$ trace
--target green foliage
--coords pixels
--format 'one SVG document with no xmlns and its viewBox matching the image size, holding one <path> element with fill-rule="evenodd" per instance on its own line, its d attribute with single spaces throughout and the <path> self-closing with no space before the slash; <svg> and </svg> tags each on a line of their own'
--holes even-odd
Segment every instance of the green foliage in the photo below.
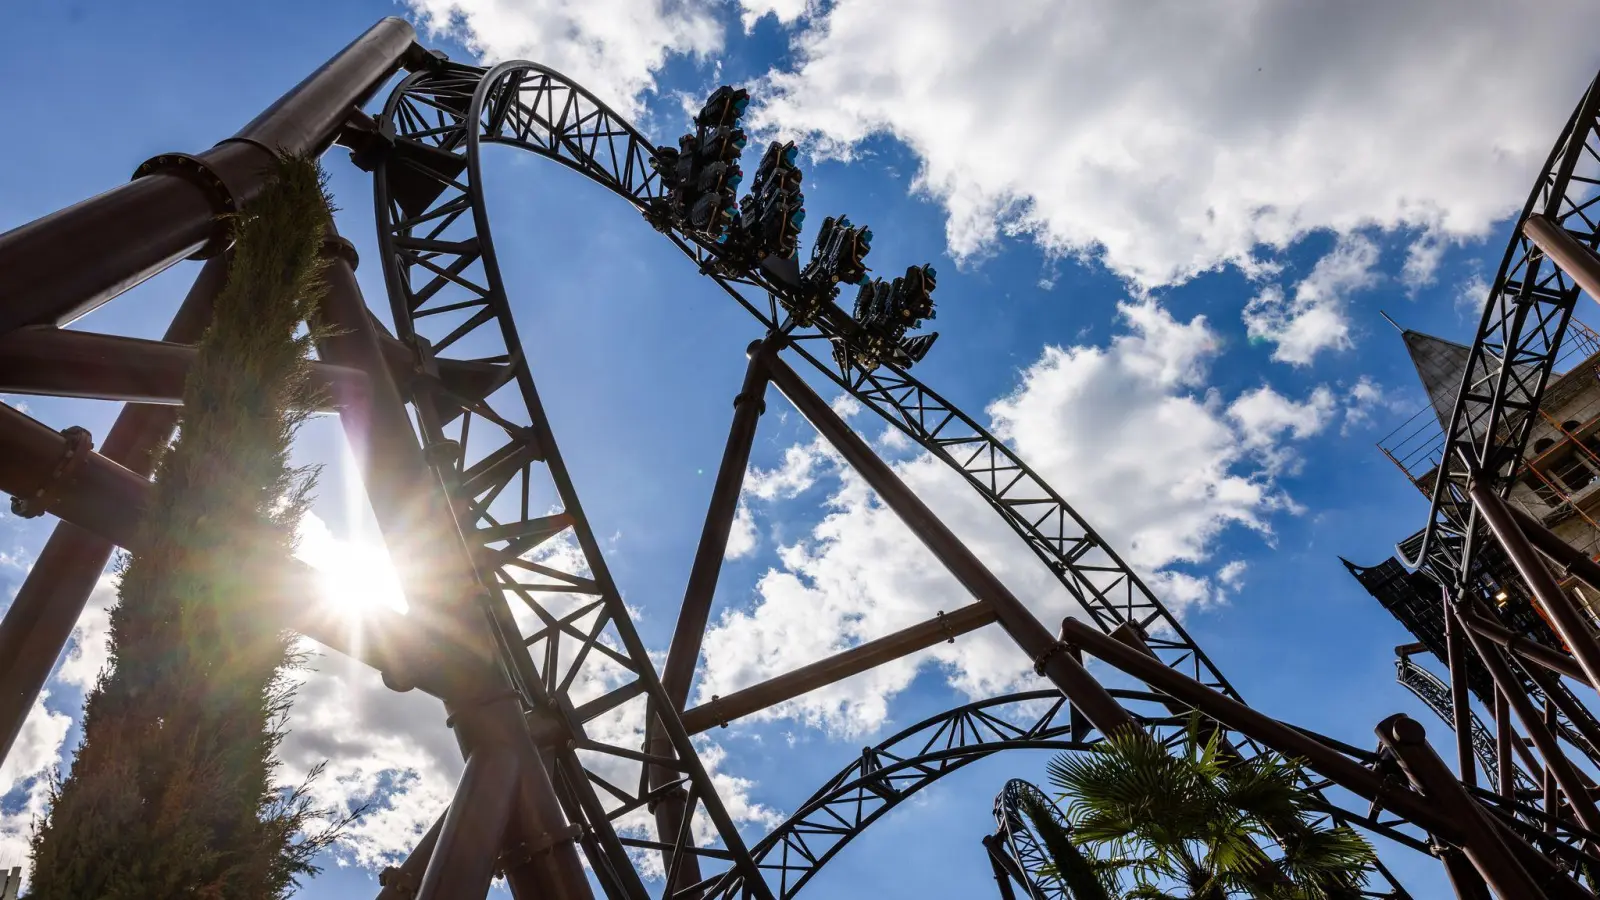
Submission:
<svg viewBox="0 0 1600 900">
<path fill-rule="evenodd" d="M 1114 881 L 1109 867 L 1086 855 L 1079 849 L 1067 827 L 1057 819 L 1055 813 L 1036 795 L 1031 793 L 1024 796 L 1021 810 L 1027 816 L 1051 861 L 1047 874 L 1059 878 L 1068 889 L 1073 900 L 1113 900 Z"/>
<path fill-rule="evenodd" d="M 321 818 L 304 788 L 275 789 L 276 752 L 292 691 L 284 673 L 297 662 L 290 652 L 291 635 L 275 613 L 275 577 L 292 556 L 294 527 L 307 505 L 316 473 L 288 465 L 291 437 L 315 402 L 308 378 L 309 337 L 297 332 L 318 299 L 321 241 L 329 207 L 320 171 L 313 159 L 287 159 L 277 163 L 270 183 L 246 213 L 230 222 L 235 241 L 230 272 L 186 385 L 180 433 L 158 464 L 151 506 L 141 526 L 139 548 L 120 568 L 119 599 L 111 612 L 111 661 L 86 701 L 82 741 L 69 775 L 56 785 L 50 809 L 34 836 L 31 899 L 194 897 L 209 900 L 265 900 L 287 896 L 334 832 L 305 837 L 303 827 Z"/>
<path fill-rule="evenodd" d="M 1043 828 L 1036 828 L 1076 900 L 1100 900 L 1118 896 L 1143 900 L 1173 897 L 1216 900 L 1250 896 L 1274 900 L 1340 900 L 1356 897 L 1375 856 L 1362 836 L 1314 816 L 1315 797 L 1301 784 L 1297 766 L 1269 753 L 1244 761 L 1225 751 L 1214 732 L 1204 738 L 1195 720 L 1178 752 L 1171 752 L 1145 731 L 1127 731 L 1109 738 L 1090 752 L 1058 756 L 1047 767 L 1052 783 L 1062 794 L 1072 834 L 1057 826 L 1055 839 Z M 1082 873 L 1093 872 L 1097 887 L 1089 889 Z M 1035 825 L 1051 817 L 1028 812 Z"/>
</svg>

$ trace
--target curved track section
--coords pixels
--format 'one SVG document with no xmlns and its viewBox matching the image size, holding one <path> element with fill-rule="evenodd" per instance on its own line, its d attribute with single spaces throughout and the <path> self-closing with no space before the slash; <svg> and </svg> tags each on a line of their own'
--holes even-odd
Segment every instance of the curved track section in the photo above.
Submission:
<svg viewBox="0 0 1600 900">
<path fill-rule="evenodd" d="M 882 809 L 836 818 L 838 792 L 855 790 L 863 803 L 897 802 L 898 790 L 878 791 L 892 770 L 915 780 L 953 769 L 924 754 L 837 779 L 750 854 L 675 715 L 663 716 L 674 753 L 670 759 L 639 752 L 648 710 L 663 705 L 659 679 L 632 625 L 573 487 L 528 369 L 496 258 L 483 197 L 481 147 L 500 143 L 555 160 L 625 198 L 767 329 L 789 329 L 777 301 L 797 288 L 794 262 L 768 260 L 755 270 L 729 274 L 711 244 L 673 228 L 661 213 L 664 189 L 650 162 L 654 144 L 579 86 L 537 63 L 511 62 L 490 69 L 447 63 L 405 79 L 388 100 L 379 124 L 390 145 L 372 161 L 380 245 L 396 330 L 418 355 L 417 375 L 407 387 L 427 452 L 454 490 L 461 529 L 476 543 L 505 657 L 536 727 L 570 733 L 554 769 L 566 814 L 583 827 L 584 850 L 609 897 L 648 897 L 638 867 L 693 865 L 703 880 L 673 895 L 716 897 L 788 897 Z M 905 371 L 886 364 L 869 373 L 831 358 L 829 339 L 854 334 L 855 322 L 831 303 L 808 332 L 791 332 L 790 350 L 963 476 L 1026 542 L 1102 629 L 1135 623 L 1161 661 L 1234 698 L 1237 693 L 1167 609 L 1058 493 L 987 429 Z M 692 821 L 705 822 L 714 834 L 656 840 L 647 811 L 662 795 L 686 792 Z M 1328 813 L 1422 850 L 1425 838 L 1404 822 L 1362 814 L 1355 803 L 1329 802 Z M 479 376 L 445 389 L 435 370 L 442 359 Z M 653 792 L 647 787 L 646 764 L 670 767 L 682 777 Z M 1090 739 L 1086 726 L 1072 733 L 1074 746 Z M 1254 753 L 1252 743 L 1234 734 L 1240 751 Z M 1394 885 L 1384 896 L 1406 896 Z"/>
<path fill-rule="evenodd" d="M 960 706 L 917 723 L 863 751 L 860 757 L 831 778 L 785 822 L 756 845 L 753 853 L 782 900 L 793 897 L 831 859 L 867 827 L 919 791 L 964 766 L 1004 750 L 1033 749 L 1062 751 L 1087 749 L 1099 740 L 1072 712 L 1059 692 L 1052 690 L 1013 694 Z M 1122 703 L 1153 701 L 1151 693 L 1112 691 Z"/>
<path fill-rule="evenodd" d="M 1031 800 L 1051 813 L 1058 823 L 1065 828 L 1067 824 L 1065 817 L 1053 801 L 1034 785 L 1021 779 L 1013 779 L 1007 782 L 995 800 L 995 816 L 997 832 L 1011 856 L 1027 879 L 1024 889 L 1029 893 L 1029 900 L 1075 900 L 1066 885 L 1058 876 L 1044 872 L 1051 859 L 1023 808 L 1024 801 Z"/>
<path fill-rule="evenodd" d="M 1561 133 L 1523 209 L 1488 296 L 1467 363 L 1466 376 L 1455 401 L 1432 494 L 1429 519 L 1419 549 L 1405 562 L 1412 568 L 1424 568 L 1451 590 L 1462 589 L 1474 583 L 1474 550 L 1486 536 L 1466 489 L 1474 476 L 1488 480 L 1505 497 L 1518 476 L 1537 409 L 1554 369 L 1561 343 L 1581 288 L 1546 257 L 1522 229 L 1529 217 L 1541 213 L 1590 250 L 1600 247 L 1600 210 L 1597 206 L 1597 166 L 1600 162 L 1600 90 L 1599 77 L 1590 86 Z"/>
</svg>

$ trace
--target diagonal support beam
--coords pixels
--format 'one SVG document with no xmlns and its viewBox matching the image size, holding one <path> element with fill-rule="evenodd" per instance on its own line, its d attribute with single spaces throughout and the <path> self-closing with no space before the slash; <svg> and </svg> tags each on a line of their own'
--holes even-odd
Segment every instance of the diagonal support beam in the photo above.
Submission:
<svg viewBox="0 0 1600 900">
<path fill-rule="evenodd" d="M 66 324 L 192 254 L 217 250 L 218 216 L 246 208 L 265 185 L 265 168 L 276 153 L 320 153 L 328 147 L 352 110 L 364 104 L 402 63 L 423 64 L 426 52 L 415 44 L 412 25 L 393 16 L 374 25 L 230 138 L 197 156 L 175 153 L 159 156 L 143 165 L 133 181 L 0 235 L 0 335 L 25 325 Z"/>
<path fill-rule="evenodd" d="M 765 396 L 768 384 L 765 359 L 782 336 L 776 331 L 764 341 L 752 343 L 748 352 L 750 359 L 738 394 L 734 399 L 734 413 L 678 618 L 660 678 L 670 711 L 651 709 L 647 723 L 647 744 L 655 756 L 672 757 L 672 744 L 657 716 L 681 713 L 686 703 L 720 573 L 760 417 L 766 411 Z M 684 828 L 688 799 L 685 789 L 677 787 L 653 805 L 660 840 L 691 839 Z M 699 862 L 692 854 L 665 852 L 664 868 L 674 877 L 668 890 L 683 891 L 701 881 Z M 663 766 L 650 766 L 649 781 L 652 791 L 665 789 L 679 774 Z"/>
<path fill-rule="evenodd" d="M 1464 628 L 1474 649 L 1483 661 L 1498 688 L 1529 735 L 1545 762 L 1545 771 L 1567 795 L 1575 818 L 1584 828 L 1595 831 L 1600 823 L 1600 811 L 1596 808 L 1581 774 L 1562 751 L 1554 735 L 1512 671 L 1502 648 Z M 1550 815 L 1558 815 L 1559 809 L 1548 809 Z"/>
<path fill-rule="evenodd" d="M 1063 640 L 1070 645 L 1077 646 L 1110 665 L 1171 696 L 1203 714 L 1289 758 L 1302 759 L 1309 768 L 1363 798 L 1375 802 L 1452 843 L 1458 843 L 1461 835 L 1451 820 L 1414 791 L 1395 784 L 1306 733 L 1289 726 L 1220 693 L 1080 621 L 1068 617 L 1061 626 Z"/>
<path fill-rule="evenodd" d="M 995 613 L 987 604 L 976 603 L 859 645 L 850 649 L 685 711 L 682 715 L 683 726 L 692 734 L 700 733 L 884 664 L 893 660 L 955 638 L 996 621 Z"/>
<path fill-rule="evenodd" d="M 1564 653 L 1522 635 L 1491 619 L 1475 609 L 1459 609 L 1458 616 L 1465 628 L 1509 651 L 1518 658 L 1586 684 L 1590 683 L 1586 674 L 1576 660 Z"/>
<path fill-rule="evenodd" d="M 1475 869 L 1501 898 L 1528 898 L 1534 900 L 1547 897 L 1500 839 L 1480 808 L 1428 743 L 1423 726 L 1403 714 L 1397 714 L 1380 722 L 1376 729 L 1380 742 L 1393 752 L 1412 785 L 1454 821 L 1462 836 L 1459 845 Z"/>
<path fill-rule="evenodd" d="M 1600 645 L 1593 631 L 1576 608 L 1571 599 L 1561 588 L 1514 518 L 1509 507 L 1486 480 L 1475 477 L 1469 487 L 1469 494 L 1476 508 L 1532 591 L 1534 598 L 1582 668 L 1590 686 L 1600 685 Z"/>
<path fill-rule="evenodd" d="M 991 606 L 999 623 L 1033 663 L 1034 670 L 1057 686 L 1105 735 L 1138 725 L 1132 717 L 1033 615 L 948 527 L 938 518 L 870 447 L 776 354 L 769 357 L 768 368 L 772 382 L 821 433 L 948 570 L 978 600 Z"/>
<path fill-rule="evenodd" d="M 41 326 L 21 329 L 0 336 L 0 393 L 57 396 L 163 405 L 182 404 L 185 383 L 198 351 L 190 342 L 157 341 Z M 311 365 L 311 378 L 325 400 L 323 411 L 333 411 L 335 402 L 359 402 L 367 391 L 365 375 L 359 371 L 318 362 Z"/>
<path fill-rule="evenodd" d="M 1525 511 L 1507 503 L 1506 508 L 1515 523 L 1533 546 L 1556 563 L 1562 572 L 1575 577 L 1591 588 L 1600 591 L 1600 564 L 1573 546 Z"/>
</svg>

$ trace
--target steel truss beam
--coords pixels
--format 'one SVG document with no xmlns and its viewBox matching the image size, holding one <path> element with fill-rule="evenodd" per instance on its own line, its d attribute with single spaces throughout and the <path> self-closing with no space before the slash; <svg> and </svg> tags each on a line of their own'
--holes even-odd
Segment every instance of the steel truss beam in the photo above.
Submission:
<svg viewBox="0 0 1600 900">
<path fill-rule="evenodd" d="M 563 464 L 512 320 L 483 203 L 480 152 L 485 143 L 505 143 L 557 160 L 626 197 L 770 331 L 781 328 L 779 297 L 795 290 L 794 263 L 768 260 L 757 272 L 729 273 L 719 264 L 715 246 L 662 223 L 652 144 L 581 88 L 537 64 L 512 62 L 488 70 L 439 62 L 410 47 L 409 28 L 384 22 L 207 158 L 163 157 L 151 177 L 0 237 L 0 272 L 35 274 L 27 255 L 59 240 L 80 255 L 86 246 L 106 261 L 89 276 L 51 274 L 0 319 L 0 334 L 26 324 L 61 323 L 203 246 L 212 237 L 211 216 L 252 197 L 264 151 L 322 149 L 360 101 L 404 58 L 420 68 L 391 95 L 379 123 L 353 137 L 360 161 L 374 167 L 383 264 L 398 336 L 421 378 L 393 386 L 368 316 L 345 317 L 349 333 L 369 342 L 360 366 L 378 394 L 388 382 L 411 407 L 421 447 L 405 414 L 376 396 L 370 409 L 381 421 L 373 454 L 409 446 L 442 482 L 442 498 L 422 533 L 440 536 L 448 514 L 467 548 L 451 571 L 481 576 L 488 596 L 435 591 L 429 634 L 474 633 L 473 615 L 489 625 L 486 645 L 500 667 L 461 678 L 442 675 L 449 654 L 408 643 L 416 658 L 388 659 L 387 675 L 440 693 L 454 704 L 470 763 L 458 797 L 427 852 L 421 890 L 426 898 L 485 881 L 484 845 L 511 828 L 535 856 L 562 839 L 532 785 L 547 771 L 527 750 L 529 732 L 543 739 L 554 790 L 603 888 L 613 897 L 645 897 L 632 853 L 663 853 L 670 897 L 790 896 L 789 865 L 781 865 L 775 894 L 764 857 L 781 844 L 819 866 L 859 829 L 845 828 L 821 855 L 777 837 L 801 833 L 786 826 L 749 853 L 694 751 L 684 724 L 636 634 Z M 1390 787 L 1372 771 L 1377 757 L 1275 722 L 1251 711 L 1163 605 L 1059 495 L 981 425 L 893 365 L 863 373 L 846 352 L 837 364 L 807 349 L 855 334 L 854 321 L 830 304 L 813 333 L 793 335 L 795 353 L 964 476 L 1051 568 L 1099 630 L 1069 621 L 1063 633 L 1166 692 L 1132 697 L 1164 708 L 1179 699 L 1236 730 L 1242 752 L 1258 752 L 1254 739 L 1307 759 L 1327 778 L 1406 816 L 1404 820 L 1328 809 L 1409 846 L 1424 846 L 1407 824 L 1464 839 L 1409 791 Z M 1178 726 L 1172 715 L 1133 718 L 991 577 L 910 495 L 898 508 L 1098 728 Z M 678 790 L 686 796 L 684 824 L 704 816 L 721 846 L 695 847 L 687 828 L 653 841 L 644 809 Z M 27 460 L 62 453 L 68 439 L 27 421 L 0 433 Z M 1499 370 L 1494 389 L 1505 397 L 1508 378 L 1535 403 L 1548 373 L 1522 377 L 1544 360 L 1519 351 Z M 511 886 L 518 895 L 581 896 L 582 890 L 542 862 Z M 1564 859 L 1588 833 L 1552 819 L 1527 840 Z M 82 464 L 87 480 L 132 495 L 128 479 L 89 453 Z M 1538 811 L 1500 800 L 1489 823 L 1502 831 L 1539 818 Z M 861 777 L 857 790 L 888 800 L 895 792 L 881 768 Z M 1150 636 L 1148 656 L 1100 633 L 1120 628 Z M 1503 273 L 1496 285 L 1547 303 L 1558 289 L 1513 285 Z M 792 399 L 811 391 L 785 364 L 772 362 Z M 1463 571 L 1470 571 L 1472 528 L 1436 547 L 1459 547 Z M 653 711 L 667 748 L 638 749 Z M 1571 309 L 1557 301 L 1552 314 L 1535 320 L 1558 336 Z M 417 540 L 399 514 L 383 514 L 388 537 Z M 452 367 L 476 372 L 473 390 L 461 390 L 443 376 Z M 38 472 L 0 464 L 7 489 Z M 844 449 L 860 440 L 839 422 L 829 437 Z M 515 697 L 472 695 L 474 687 L 510 686 Z M 707 873 L 697 884 L 679 877 L 686 859 Z M 884 464 L 868 452 L 851 461 L 867 469 Z M 1088 738 L 1085 721 L 1068 716 L 1078 741 Z M 1489 413 L 1485 440 L 1494 441 L 1497 409 Z M 1527 315 L 1519 311 L 1507 327 L 1519 335 Z M 678 773 L 666 782 L 649 777 L 652 769 Z M 878 475 L 875 486 L 892 492 L 895 480 Z M 82 486 L 57 504 L 81 503 Z M 366 433 L 346 406 L 354 437 Z M 765 302 L 747 300 L 745 290 L 765 291 Z M 1538 880 L 1549 874 L 1519 855 Z M 447 536 L 433 547 L 449 557 Z"/>
<path fill-rule="evenodd" d="M 1054 862 L 1027 817 L 1024 803 L 1030 801 L 1039 808 L 1049 811 L 1064 829 L 1071 830 L 1065 817 L 1051 800 L 1036 786 L 1020 779 L 1012 779 L 1006 783 L 994 801 L 995 837 L 1014 865 L 1004 867 L 1008 873 L 1022 875 L 1021 883 L 1031 900 L 1075 900 L 1058 873 L 1045 871 Z"/>
<path fill-rule="evenodd" d="M 1461 721 L 1456 712 L 1451 687 L 1433 673 L 1414 662 L 1409 655 L 1403 655 L 1396 659 L 1397 681 L 1437 714 L 1440 719 L 1460 733 Z M 1489 781 L 1494 784 L 1501 784 L 1504 776 L 1515 780 L 1515 790 L 1526 796 L 1536 792 L 1538 788 L 1522 769 L 1512 765 L 1506 774 L 1502 775 L 1496 735 L 1487 728 L 1469 708 L 1467 716 L 1473 750 Z"/>
<path fill-rule="evenodd" d="M 1504 500 L 1523 471 L 1523 454 L 1579 293 L 1600 287 L 1594 249 L 1600 235 L 1594 208 L 1600 183 L 1592 173 L 1600 158 L 1600 81 L 1597 77 L 1571 115 L 1525 205 L 1485 305 L 1446 432 L 1441 461 L 1434 477 L 1429 521 L 1411 553 L 1401 552 L 1408 565 L 1426 572 L 1446 589 L 1446 622 L 1457 645 L 1464 636 L 1477 651 L 1469 655 L 1449 649 L 1456 720 L 1462 719 L 1470 655 L 1479 656 L 1493 677 L 1497 729 L 1496 754 L 1502 795 L 1515 793 L 1509 764 L 1512 750 L 1525 751 L 1510 728 L 1509 713 L 1515 711 L 1544 758 L 1544 793 L 1548 815 L 1575 817 L 1589 828 L 1600 826 L 1600 814 L 1591 797 L 1592 781 L 1568 760 L 1555 737 L 1558 709 L 1576 732 L 1574 744 L 1592 759 L 1599 732 L 1592 715 L 1547 668 L 1593 685 L 1600 670 L 1600 644 L 1533 546 L 1583 578 L 1600 581 L 1597 567 Z M 1483 612 L 1490 598 L 1526 591 L 1573 657 L 1508 630 Z M 1470 781 L 1472 759 L 1466 722 L 1458 733 L 1462 770 Z M 1489 573 L 1482 559 L 1503 551 L 1516 573 Z M 1513 667 L 1502 648 L 1510 649 L 1523 666 Z M 1494 545 L 1486 555 L 1484 544 L 1492 536 Z"/>
<path fill-rule="evenodd" d="M 649 162 L 654 144 L 578 86 L 547 68 L 519 61 L 488 70 L 453 64 L 409 78 L 392 97 L 381 118 L 395 138 L 378 165 L 380 222 L 393 304 L 402 339 L 411 340 L 406 328 L 425 330 L 432 345 L 419 344 L 424 353 L 507 366 L 521 384 L 525 367 L 520 344 L 506 336 L 510 327 L 482 201 L 477 158 L 483 144 L 501 143 L 553 159 L 626 198 L 770 331 L 783 325 L 778 296 L 794 290 L 794 265 L 769 260 L 757 271 L 731 273 L 721 268 L 714 245 L 671 229 L 655 212 L 664 190 Z M 864 374 L 846 358 L 842 366 L 807 348 L 854 332 L 854 320 L 830 305 L 813 333 L 793 335 L 795 353 L 962 475 L 1027 542 L 1103 629 L 1130 622 L 1146 634 L 1157 658 L 1232 696 L 1237 694 L 1183 628 L 1129 568 L 1045 482 L 982 426 L 901 370 L 886 365 Z M 610 593 L 585 574 L 602 568 L 587 524 L 571 514 L 571 485 L 560 486 L 543 530 L 529 521 L 543 512 L 515 509 L 514 474 L 539 463 L 537 448 L 468 436 L 468 421 L 487 421 L 498 436 L 530 423 L 496 408 L 492 417 L 469 412 L 448 451 L 459 454 L 465 516 L 503 515 L 506 529 L 558 536 L 572 519 L 577 572 L 523 558 L 540 552 L 531 544 L 489 547 L 502 566 L 502 587 L 529 602 L 540 626 L 524 639 L 543 653 L 540 668 L 557 699 L 579 681 L 576 668 L 559 662 L 600 656 L 628 673 L 639 656 L 619 634 L 613 644 L 597 637 L 621 621 Z M 573 705 L 580 719 L 610 712 L 650 689 L 619 673 L 620 688 Z M 600 792 L 629 811 L 646 805 L 654 798 L 608 781 Z M 684 844 L 622 839 L 627 845 L 682 852 Z M 552 605 L 552 596 L 587 587 L 586 599 Z M 540 593 L 522 585 L 531 571 L 541 576 Z M 1364 823 L 1367 818 L 1345 809 L 1339 815 Z M 768 293 L 760 302 L 744 296 L 751 290 Z M 556 650 L 554 644 L 575 642 L 576 651 Z"/>
</svg>

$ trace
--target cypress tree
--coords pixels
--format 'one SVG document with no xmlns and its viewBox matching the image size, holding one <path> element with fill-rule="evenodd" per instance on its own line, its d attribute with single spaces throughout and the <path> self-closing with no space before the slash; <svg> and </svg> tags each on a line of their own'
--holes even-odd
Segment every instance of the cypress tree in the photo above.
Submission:
<svg viewBox="0 0 1600 900">
<path fill-rule="evenodd" d="M 111 612 L 110 662 L 86 700 L 82 742 L 34 835 L 31 898 L 53 900 L 192 897 L 210 900 L 264 900 L 286 896 L 332 833 L 306 837 L 301 828 L 320 815 L 301 788 L 275 788 L 276 754 L 291 693 L 285 674 L 294 663 L 292 636 L 275 613 L 274 577 L 291 559 L 295 525 L 308 504 L 316 472 L 289 466 L 290 439 L 316 401 L 308 377 L 310 338 L 300 331 L 321 290 L 319 248 L 329 210 L 322 173 L 313 159 L 279 160 L 262 195 L 231 222 L 234 259 L 186 385 L 179 435 L 161 458 L 137 550 L 121 563 L 118 601 Z"/>
</svg>

